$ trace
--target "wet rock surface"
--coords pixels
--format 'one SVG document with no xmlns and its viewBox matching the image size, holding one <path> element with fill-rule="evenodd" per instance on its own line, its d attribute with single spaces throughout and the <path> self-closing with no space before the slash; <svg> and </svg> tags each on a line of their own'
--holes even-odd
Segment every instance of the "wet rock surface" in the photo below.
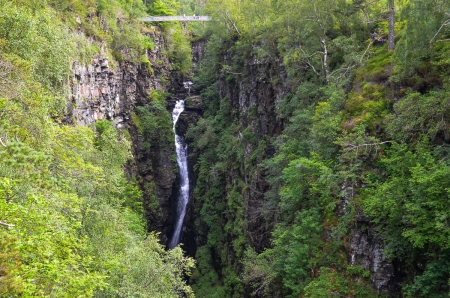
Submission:
<svg viewBox="0 0 450 298">
<path fill-rule="evenodd" d="M 185 103 L 185 110 L 181 113 L 175 128 L 178 135 L 185 136 L 189 126 L 194 125 L 198 122 L 202 115 L 201 104 L 201 100 L 199 96 L 194 96 L 186 98 Z"/>
</svg>

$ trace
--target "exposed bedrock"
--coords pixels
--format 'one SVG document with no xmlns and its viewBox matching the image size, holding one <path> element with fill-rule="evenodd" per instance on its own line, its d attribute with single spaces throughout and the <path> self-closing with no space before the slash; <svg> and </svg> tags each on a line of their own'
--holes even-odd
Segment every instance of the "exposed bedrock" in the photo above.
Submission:
<svg viewBox="0 0 450 298">
<path fill-rule="evenodd" d="M 146 55 L 151 64 L 152 70 L 145 64 L 133 63 L 125 61 L 115 66 L 104 56 L 98 55 L 93 59 L 91 65 L 84 65 L 74 62 L 72 66 L 72 80 L 71 84 L 72 92 L 68 104 L 68 112 L 65 121 L 72 124 L 87 126 L 101 119 L 111 120 L 117 128 L 128 130 L 131 136 L 134 159 L 129 162 L 126 171 L 130 178 L 136 178 L 143 192 L 143 204 L 149 230 L 161 232 L 161 241 L 166 242 L 170 224 L 172 190 L 176 179 L 176 161 L 173 160 L 174 146 L 169 138 L 162 136 L 156 136 L 150 140 L 146 140 L 132 120 L 138 106 L 144 106 L 151 101 L 149 95 L 151 90 L 162 91 L 167 91 L 175 84 L 162 82 L 173 77 L 177 79 L 176 75 L 172 75 L 170 62 L 163 52 L 165 40 L 162 34 L 155 30 L 147 34 L 155 43 L 154 49 L 147 51 Z"/>
</svg>

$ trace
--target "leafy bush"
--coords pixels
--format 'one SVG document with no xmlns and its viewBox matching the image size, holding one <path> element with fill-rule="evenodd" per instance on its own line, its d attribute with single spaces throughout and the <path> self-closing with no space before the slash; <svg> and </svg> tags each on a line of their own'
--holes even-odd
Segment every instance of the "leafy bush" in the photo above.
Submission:
<svg viewBox="0 0 450 298">
<path fill-rule="evenodd" d="M 28 72 L 35 81 L 39 82 L 48 88 L 55 87 L 61 87 L 64 79 L 67 77 L 69 70 L 69 60 L 72 48 L 66 42 L 67 30 L 51 9 L 44 8 L 33 11 L 26 7 L 17 6 L 9 1 L 0 1 L 0 40 L 4 40 L 4 44 L 0 43 L 0 50 L 5 58 L 21 68 L 24 72 Z"/>
</svg>

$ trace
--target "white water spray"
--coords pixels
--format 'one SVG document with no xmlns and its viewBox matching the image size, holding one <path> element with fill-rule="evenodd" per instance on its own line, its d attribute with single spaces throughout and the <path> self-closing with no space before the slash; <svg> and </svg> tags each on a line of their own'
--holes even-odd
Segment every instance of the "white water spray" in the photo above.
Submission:
<svg viewBox="0 0 450 298">
<path fill-rule="evenodd" d="M 177 101 L 174 109 L 172 113 L 173 123 L 173 128 L 175 135 L 175 141 L 177 158 L 177 162 L 179 167 L 180 183 L 180 189 L 178 198 L 177 203 L 177 210 L 176 214 L 177 218 L 175 226 L 174 233 L 168 245 L 168 248 L 171 249 L 178 245 L 180 240 L 181 230 L 183 222 L 186 212 L 186 207 L 188 202 L 189 196 L 189 179 L 188 175 L 187 154 L 187 145 L 183 137 L 177 135 L 175 130 L 176 124 L 180 115 L 184 110 L 185 104 L 184 100 Z"/>
</svg>

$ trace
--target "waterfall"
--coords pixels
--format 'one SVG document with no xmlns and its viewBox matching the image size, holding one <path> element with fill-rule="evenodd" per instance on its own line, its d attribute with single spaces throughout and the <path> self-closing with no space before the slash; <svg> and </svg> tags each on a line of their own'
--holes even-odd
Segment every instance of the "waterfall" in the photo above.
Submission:
<svg viewBox="0 0 450 298">
<path fill-rule="evenodd" d="M 177 202 L 177 207 L 176 214 L 177 218 L 175 226 L 173 235 L 169 242 L 168 247 L 170 249 L 174 248 L 175 246 L 179 244 L 182 225 L 186 212 L 186 207 L 188 202 L 189 196 L 189 182 L 187 162 L 187 145 L 183 137 L 177 135 L 175 130 L 176 124 L 180 115 L 184 110 L 185 103 L 184 100 L 177 101 L 174 109 L 172 113 L 173 123 L 173 128 L 175 135 L 175 143 L 176 147 L 177 161 L 179 168 L 180 184 L 180 188 L 178 197 Z"/>
</svg>

